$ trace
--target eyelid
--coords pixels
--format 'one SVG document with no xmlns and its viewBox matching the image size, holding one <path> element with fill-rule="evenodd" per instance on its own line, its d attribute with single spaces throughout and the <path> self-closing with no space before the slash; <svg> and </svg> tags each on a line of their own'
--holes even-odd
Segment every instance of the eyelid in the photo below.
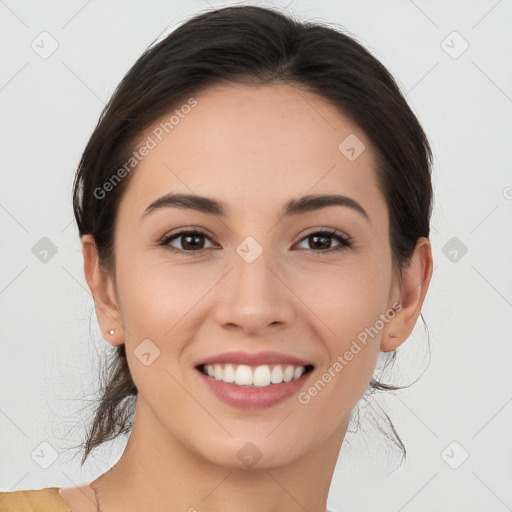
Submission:
<svg viewBox="0 0 512 512">
<path fill-rule="evenodd" d="M 346 233 L 336 228 L 324 227 L 320 227 L 318 228 L 313 228 L 300 236 L 299 241 L 300 241 L 304 238 L 313 234 L 320 233 L 329 233 L 333 235 L 337 235 L 349 241 L 353 239 Z"/>
<path fill-rule="evenodd" d="M 185 234 L 191 232 L 203 234 L 207 236 L 212 239 L 214 238 L 213 234 L 204 228 L 198 226 L 190 225 L 192 226 L 187 226 L 165 233 L 157 242 L 162 242 L 174 236 Z"/>
<path fill-rule="evenodd" d="M 192 225 L 178 228 L 174 231 L 168 232 L 163 235 L 159 240 L 160 242 L 173 236 L 189 232 L 196 232 L 207 235 L 211 238 L 215 238 L 213 234 L 208 230 L 199 226 Z M 336 234 L 348 240 L 352 240 L 352 237 L 346 233 L 338 229 L 324 226 L 325 227 L 320 227 L 312 228 L 299 236 L 298 241 L 300 241 L 305 237 L 320 232 L 328 232 L 332 234 Z"/>
</svg>

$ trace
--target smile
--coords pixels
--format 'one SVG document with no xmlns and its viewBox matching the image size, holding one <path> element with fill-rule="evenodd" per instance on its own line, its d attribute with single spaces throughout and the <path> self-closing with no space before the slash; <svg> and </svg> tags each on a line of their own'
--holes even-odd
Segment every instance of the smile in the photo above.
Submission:
<svg viewBox="0 0 512 512">
<path fill-rule="evenodd" d="M 231 406 L 244 409 L 260 409 L 273 406 L 285 400 L 298 393 L 310 377 L 315 367 L 311 362 L 288 354 L 272 351 L 253 353 L 247 352 L 233 351 L 209 357 L 195 363 L 195 368 L 200 379 L 217 399 Z"/>
<path fill-rule="evenodd" d="M 262 365 L 254 367 L 242 364 L 210 364 L 208 365 L 200 365 L 198 369 L 210 377 L 223 382 L 233 384 L 237 386 L 254 387 L 261 388 L 289 382 L 299 379 L 304 374 L 312 370 L 313 366 L 311 365 L 302 366 L 289 364 L 285 365 L 278 364 L 274 365 Z"/>
</svg>

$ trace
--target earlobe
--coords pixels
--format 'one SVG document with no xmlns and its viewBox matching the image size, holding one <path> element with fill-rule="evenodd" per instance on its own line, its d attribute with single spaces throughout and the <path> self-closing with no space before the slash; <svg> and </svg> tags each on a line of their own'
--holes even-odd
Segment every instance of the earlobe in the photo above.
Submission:
<svg viewBox="0 0 512 512">
<path fill-rule="evenodd" d="M 82 235 L 82 249 L 84 260 L 84 274 L 94 300 L 96 313 L 99 325 L 104 338 L 109 343 L 115 346 L 124 343 L 124 338 L 120 312 L 117 304 L 112 277 L 110 276 L 100 267 L 97 248 L 93 235 Z"/>
<path fill-rule="evenodd" d="M 402 277 L 398 286 L 400 309 L 384 329 L 380 349 L 385 352 L 392 351 L 405 342 L 412 332 L 419 316 L 431 278 L 433 262 L 432 257 L 432 250 L 430 242 L 427 237 L 420 237 L 417 242 L 414 252 L 409 264 L 402 270 Z"/>
</svg>

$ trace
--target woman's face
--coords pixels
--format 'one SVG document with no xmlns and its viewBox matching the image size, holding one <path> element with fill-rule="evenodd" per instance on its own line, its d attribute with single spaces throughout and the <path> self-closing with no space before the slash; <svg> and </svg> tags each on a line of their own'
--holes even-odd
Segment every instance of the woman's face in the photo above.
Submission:
<svg viewBox="0 0 512 512">
<path fill-rule="evenodd" d="M 142 139 L 149 149 L 134 172 L 119 206 L 115 236 L 115 292 L 130 369 L 139 394 L 141 422 L 213 464 L 240 468 L 254 460 L 262 468 L 285 463 L 343 438 L 350 413 L 367 387 L 375 367 L 383 333 L 393 325 L 391 308 L 400 295 L 393 273 L 388 231 L 389 221 L 385 200 L 378 187 L 370 142 L 362 131 L 320 97 L 283 84 L 257 87 L 227 86 L 212 88 L 195 98 L 197 105 L 183 110 L 167 135 L 158 122 Z M 254 377 L 259 385 L 251 387 L 224 382 L 204 374 L 201 364 L 218 361 L 217 377 L 245 382 Z M 313 368 L 295 381 L 267 385 L 269 377 L 281 382 L 288 366 L 307 366 Z M 223 206 L 221 212 L 200 200 L 176 202 L 160 200 L 170 194 L 200 195 Z M 340 195 L 351 199 L 339 204 L 301 201 L 304 196 Z M 257 376 L 236 367 L 244 362 L 256 370 Z M 194 232 L 183 236 L 176 235 L 181 231 Z"/>
</svg>

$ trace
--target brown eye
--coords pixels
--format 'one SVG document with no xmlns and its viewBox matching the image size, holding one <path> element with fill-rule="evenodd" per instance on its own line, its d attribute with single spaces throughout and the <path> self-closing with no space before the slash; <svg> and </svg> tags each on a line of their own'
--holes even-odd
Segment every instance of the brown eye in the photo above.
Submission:
<svg viewBox="0 0 512 512">
<path fill-rule="evenodd" d="M 205 240 L 210 238 L 206 234 L 200 231 L 192 231 L 182 231 L 169 236 L 162 241 L 162 245 L 168 246 L 170 250 L 180 253 L 187 254 L 198 252 L 201 252 L 205 247 Z M 171 245 L 171 242 L 178 240 L 178 247 Z"/>
<path fill-rule="evenodd" d="M 306 240 L 309 246 L 305 248 L 311 250 L 314 252 L 332 252 L 349 248 L 352 244 L 351 239 L 343 236 L 335 230 L 324 230 L 309 234 L 307 237 L 303 238 L 301 242 Z M 338 242 L 337 246 L 331 248 L 332 241 L 333 239 Z"/>
</svg>

